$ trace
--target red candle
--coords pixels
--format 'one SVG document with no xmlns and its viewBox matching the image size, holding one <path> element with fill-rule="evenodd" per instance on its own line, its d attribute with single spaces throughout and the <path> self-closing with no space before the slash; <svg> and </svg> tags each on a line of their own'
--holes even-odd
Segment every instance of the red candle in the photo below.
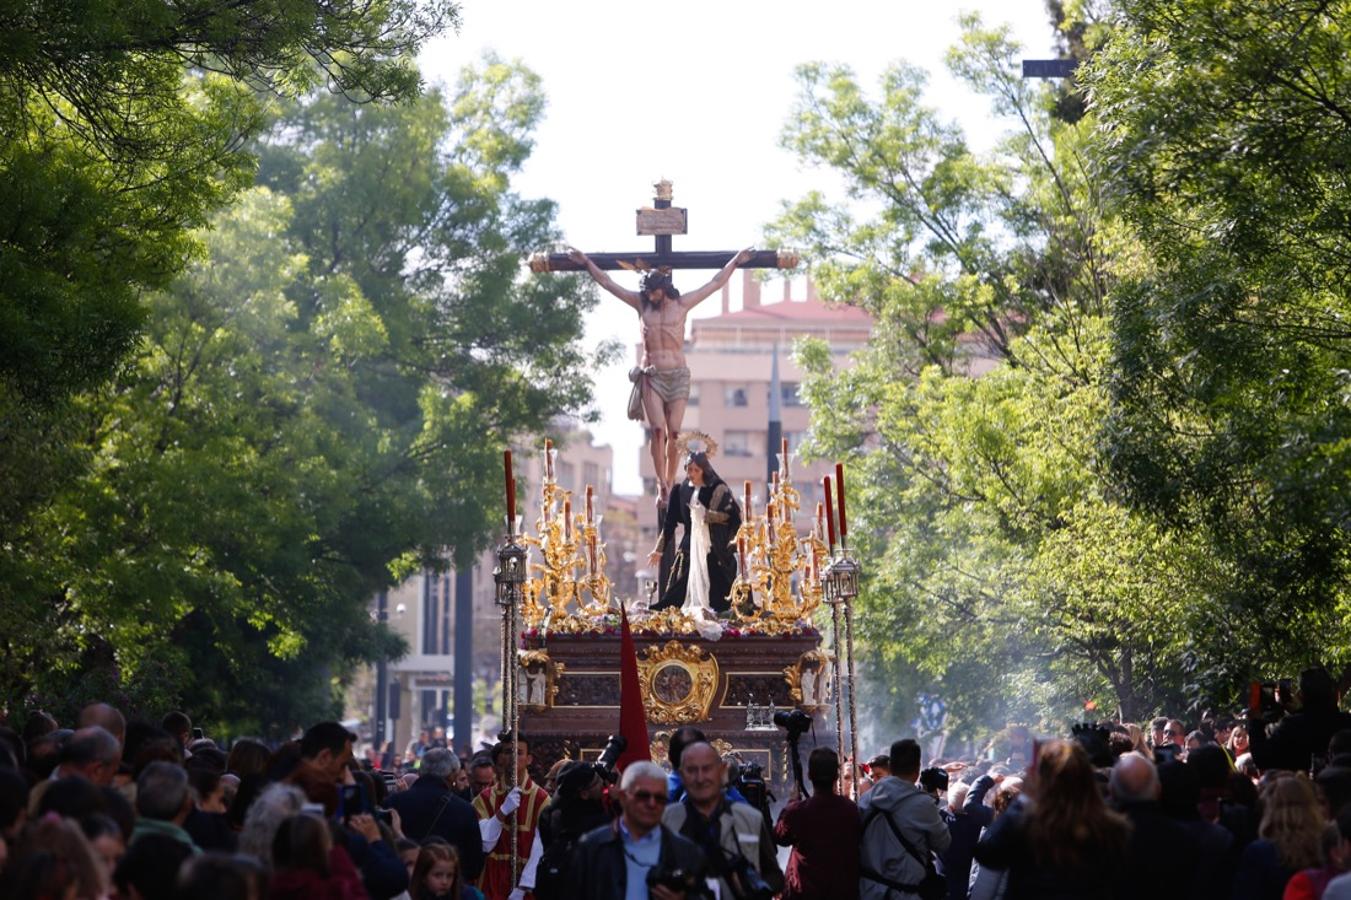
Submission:
<svg viewBox="0 0 1351 900">
<path fill-rule="evenodd" d="M 839 534 L 841 545 L 845 545 L 847 536 L 846 511 L 845 489 L 843 463 L 836 463 L 836 484 L 839 525 Z"/>
<path fill-rule="evenodd" d="M 823 488 L 826 526 L 829 550 L 833 554 L 836 542 L 834 525 L 831 478 L 828 474 L 822 479 Z"/>
<path fill-rule="evenodd" d="M 572 530 L 572 511 L 570 497 L 564 500 L 564 533 L 565 539 L 570 539 Z"/>
<path fill-rule="evenodd" d="M 594 523 L 593 512 L 593 485 L 587 485 L 586 489 L 585 512 L 587 525 Z"/>
<path fill-rule="evenodd" d="M 787 480 L 789 471 L 789 453 L 788 440 L 785 436 L 781 441 L 780 468 L 784 475 L 785 480 Z"/>
<path fill-rule="evenodd" d="M 553 452 L 552 454 L 553 445 L 551 439 L 545 438 L 545 475 L 548 480 L 552 480 L 554 475 L 553 468 Z"/>
<path fill-rule="evenodd" d="M 589 552 L 589 574 L 595 575 L 597 568 L 597 560 L 596 537 L 595 532 L 591 531 L 588 536 Z"/>
<path fill-rule="evenodd" d="M 507 448 L 504 452 L 504 472 L 506 491 L 506 497 L 508 528 L 508 534 L 514 534 L 514 525 L 516 504 L 515 495 L 515 481 L 513 471 L 511 450 Z"/>
<path fill-rule="evenodd" d="M 824 524 L 824 510 L 823 503 L 818 501 L 816 505 L 816 527 L 815 536 L 819 539 L 823 537 L 825 529 Z"/>
<path fill-rule="evenodd" d="M 771 501 L 768 505 L 765 526 L 767 537 L 767 541 L 772 546 L 775 542 L 775 537 L 774 533 L 775 529 L 775 503 Z"/>
<path fill-rule="evenodd" d="M 746 570 L 746 545 L 744 535 L 739 535 L 737 539 L 738 546 L 739 568 L 739 573 L 744 575 Z"/>
<path fill-rule="evenodd" d="M 744 481 L 744 503 L 743 516 L 748 519 L 752 516 L 753 512 L 752 505 L 752 484 L 750 480 Z"/>
</svg>

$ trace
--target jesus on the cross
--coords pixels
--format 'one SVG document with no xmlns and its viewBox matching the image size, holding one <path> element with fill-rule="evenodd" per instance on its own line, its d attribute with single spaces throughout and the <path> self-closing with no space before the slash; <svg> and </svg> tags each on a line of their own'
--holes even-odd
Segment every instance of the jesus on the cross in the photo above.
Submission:
<svg viewBox="0 0 1351 900">
<path fill-rule="evenodd" d="M 628 290 L 617 283 L 580 250 L 571 247 L 568 256 L 587 270 L 600 286 L 630 306 L 639 314 L 644 352 L 638 375 L 644 412 L 651 433 L 650 452 L 657 479 L 657 503 L 665 503 L 675 478 L 680 459 L 678 440 L 690 392 L 690 374 L 683 351 L 687 316 L 696 305 L 723 287 L 738 267 L 748 262 L 756 255 L 753 248 L 747 248 L 734 255 L 711 281 L 683 296 L 673 285 L 670 275 L 661 269 L 652 270 L 644 277 L 639 291 Z"/>
</svg>

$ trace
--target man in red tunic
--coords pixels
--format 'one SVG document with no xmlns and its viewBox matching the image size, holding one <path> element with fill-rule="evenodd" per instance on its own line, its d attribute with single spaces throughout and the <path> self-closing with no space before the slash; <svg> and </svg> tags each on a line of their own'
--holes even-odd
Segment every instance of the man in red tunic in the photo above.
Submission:
<svg viewBox="0 0 1351 900">
<path fill-rule="evenodd" d="M 487 856 L 482 874 L 477 885 L 487 900 L 520 900 L 530 895 L 526 892 L 534 883 L 534 869 L 540 854 L 535 839 L 541 814 L 549 801 L 549 795 L 529 778 L 528 769 L 531 759 L 526 738 L 519 738 L 519 762 L 516 791 L 511 788 L 512 743 L 508 740 L 499 742 L 492 751 L 495 774 L 495 782 L 475 797 L 473 806 L 479 818 Z M 518 809 L 518 873 L 511 872 L 511 812 Z"/>
</svg>

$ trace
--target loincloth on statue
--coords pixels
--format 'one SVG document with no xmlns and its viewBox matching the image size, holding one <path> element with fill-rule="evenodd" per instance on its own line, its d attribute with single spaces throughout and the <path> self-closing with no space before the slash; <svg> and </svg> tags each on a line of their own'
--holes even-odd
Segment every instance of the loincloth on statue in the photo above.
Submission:
<svg viewBox="0 0 1351 900">
<path fill-rule="evenodd" d="M 682 367 L 670 369 L 659 369 L 654 366 L 632 368 L 629 376 L 634 385 L 630 400 L 628 413 L 631 420 L 640 421 L 644 419 L 641 392 L 644 381 L 664 403 L 670 403 L 680 400 L 688 400 L 690 393 L 690 371 L 688 367 Z"/>
</svg>

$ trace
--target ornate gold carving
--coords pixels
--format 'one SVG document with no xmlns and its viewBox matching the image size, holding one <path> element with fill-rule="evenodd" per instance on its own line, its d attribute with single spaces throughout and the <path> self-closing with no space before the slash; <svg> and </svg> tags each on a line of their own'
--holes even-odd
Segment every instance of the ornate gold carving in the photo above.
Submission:
<svg viewBox="0 0 1351 900">
<path fill-rule="evenodd" d="M 802 653 L 798 660 L 784 669 L 784 678 L 788 685 L 792 701 L 809 710 L 823 709 L 827 706 L 829 685 L 830 657 L 819 649 L 813 649 Z"/>
<path fill-rule="evenodd" d="M 652 761 L 663 766 L 669 765 L 669 745 L 672 732 L 665 730 L 660 730 L 655 733 L 649 745 L 649 751 Z M 709 742 L 721 758 L 729 754 L 739 752 L 731 743 L 718 737 Z"/>
<path fill-rule="evenodd" d="M 663 645 L 650 647 L 638 661 L 639 677 L 649 718 L 653 721 L 668 724 L 686 724 L 707 720 L 718 682 L 717 659 L 696 645 L 688 645 L 672 640 Z"/>
<path fill-rule="evenodd" d="M 745 549 L 731 593 L 733 616 L 723 624 L 734 633 L 780 636 L 812 628 L 812 616 L 822 601 L 819 573 L 827 552 L 817 526 L 805 538 L 798 535 L 801 499 L 787 474 L 777 481 L 767 505 L 758 512 L 745 509 L 738 539 Z M 598 520 L 587 521 L 581 504 L 570 518 L 563 513 L 572 497 L 546 470 L 538 497 L 539 503 L 533 536 L 524 536 L 532 552 L 521 615 L 525 631 L 564 634 L 601 634 L 618 632 L 620 598 L 615 598 L 605 572 L 605 544 L 599 540 Z M 676 607 L 645 615 L 631 609 L 631 625 L 635 634 L 687 637 L 699 634 L 695 620 Z M 695 431 L 681 435 L 684 449 L 703 449 L 711 456 L 717 452 L 716 442 Z"/>
<path fill-rule="evenodd" d="M 552 661 L 546 650 L 538 650 L 518 651 L 518 662 L 523 672 L 521 679 L 521 703 L 528 708 L 537 709 L 546 709 L 554 706 L 559 689 L 560 682 L 566 667 L 564 663 Z"/>
</svg>

